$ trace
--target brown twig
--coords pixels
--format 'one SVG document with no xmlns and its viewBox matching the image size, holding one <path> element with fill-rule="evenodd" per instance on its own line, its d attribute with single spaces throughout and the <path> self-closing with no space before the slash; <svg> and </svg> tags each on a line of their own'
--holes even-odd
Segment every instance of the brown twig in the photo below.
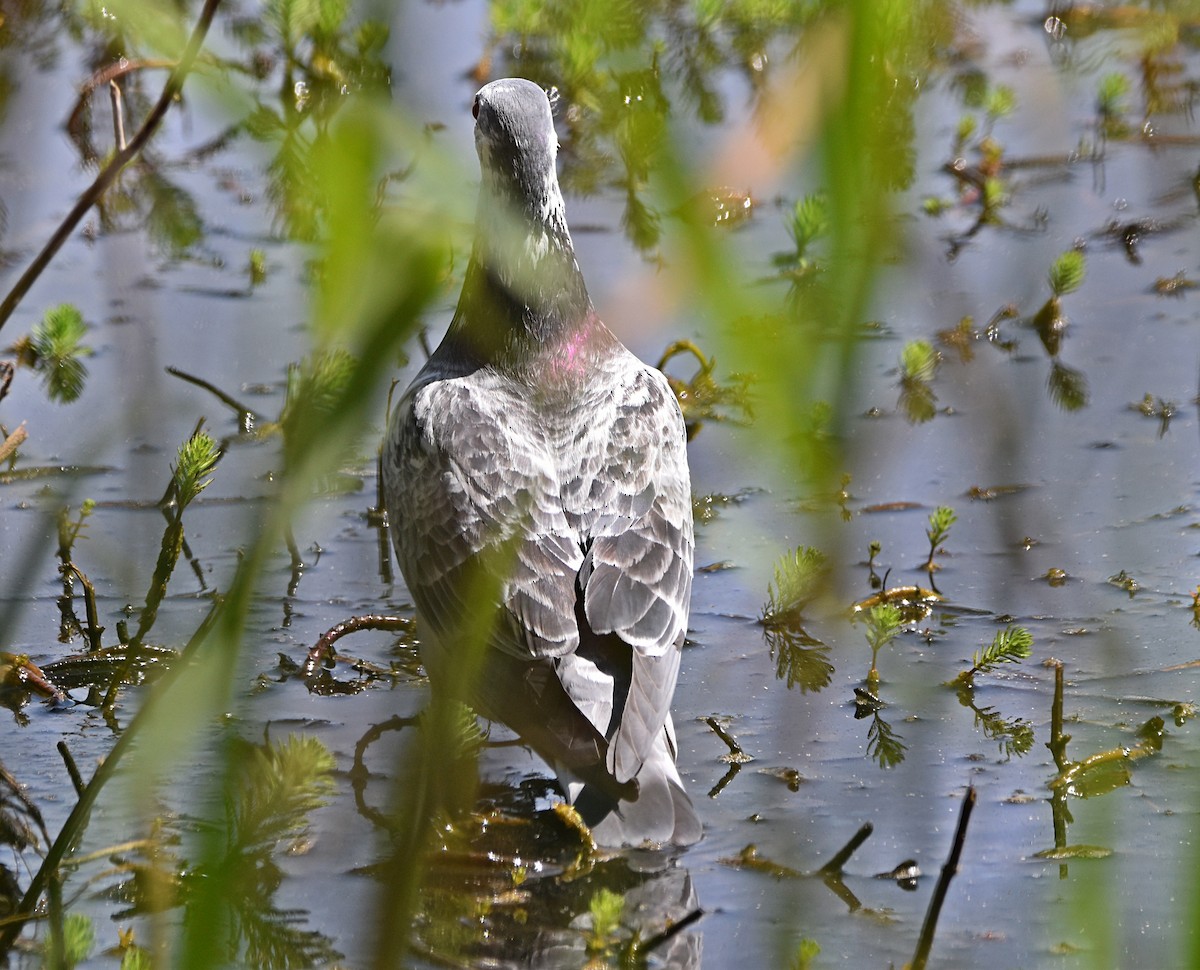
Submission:
<svg viewBox="0 0 1200 970">
<path fill-rule="evenodd" d="M 302 676 L 306 682 L 312 679 L 328 660 L 334 657 L 332 647 L 335 642 L 345 635 L 367 629 L 394 631 L 407 629 L 412 622 L 408 619 L 394 615 L 367 614 L 354 616 L 336 625 L 321 636 L 310 650 L 302 667 Z"/>
<path fill-rule="evenodd" d="M 125 135 L 122 98 L 120 87 L 114 79 L 109 82 L 110 99 L 112 107 L 114 131 L 114 142 L 119 152 L 127 147 Z"/>
<path fill-rule="evenodd" d="M 949 857 L 943 866 L 928 907 L 913 960 L 910 965 L 912 970 L 924 970 L 931 950 L 937 922 L 951 881 L 957 871 L 959 861 L 965 840 L 967 827 L 976 799 L 976 792 L 973 786 L 968 786 L 960 812 L 958 823 Z"/>
<path fill-rule="evenodd" d="M 93 92 L 98 88 L 112 83 L 128 74 L 147 69 L 173 69 L 178 65 L 177 61 L 168 59 L 154 58 L 131 60 L 120 58 L 115 62 L 97 71 L 80 86 L 78 99 L 67 121 L 67 130 L 73 132 L 78 130 L 82 115 L 90 103 Z"/>
<path fill-rule="evenodd" d="M 182 56 L 174 68 L 158 100 L 130 142 L 116 153 L 81 196 L 46 244 L 0 304 L 0 329 L 6 323 L 17 306 L 86 214 L 115 180 L 127 164 L 141 152 L 156 130 L 172 103 L 179 95 L 211 24 L 220 0 L 206 0 Z"/>
<path fill-rule="evenodd" d="M 24 421 L 19 426 L 0 443 L 0 462 L 6 461 L 14 454 L 17 449 L 27 438 L 27 433 Z"/>
</svg>

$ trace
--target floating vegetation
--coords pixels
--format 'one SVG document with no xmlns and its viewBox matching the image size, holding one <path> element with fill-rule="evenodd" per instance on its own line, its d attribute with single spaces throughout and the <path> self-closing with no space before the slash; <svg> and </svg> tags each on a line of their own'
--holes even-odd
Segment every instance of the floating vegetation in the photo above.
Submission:
<svg viewBox="0 0 1200 970">
<path fill-rule="evenodd" d="M 1153 285 L 1153 289 L 1156 294 L 1162 296 L 1183 297 L 1187 291 L 1197 288 L 1200 284 L 1186 275 L 1184 271 L 1180 271 L 1170 277 L 1158 276 Z"/>
<path fill-rule="evenodd" d="M 748 501 L 750 497 L 761 494 L 762 490 L 758 488 L 744 488 L 733 494 L 711 493 L 693 497 L 692 505 L 694 519 L 697 525 L 707 524 L 717 519 L 723 510 L 730 507 L 737 507 Z"/>
<path fill-rule="evenodd" d="M 1130 409 L 1146 417 L 1158 420 L 1159 425 L 1158 437 L 1164 437 L 1169 428 L 1170 422 L 1177 412 L 1177 405 L 1173 402 L 1158 398 L 1147 392 L 1141 401 L 1130 405 Z"/>
<path fill-rule="evenodd" d="M 788 970 L 811 970 L 815 961 L 821 952 L 821 946 L 815 940 L 804 938 L 799 941 L 788 965 Z"/>
<path fill-rule="evenodd" d="M 1095 797 L 1129 784 L 1132 777 L 1131 767 L 1136 762 L 1161 751 L 1165 730 L 1165 723 L 1161 717 L 1155 716 L 1139 727 L 1135 733 L 1136 741 L 1130 745 L 1123 745 L 1091 755 L 1079 761 L 1072 761 L 1061 763 L 1059 774 L 1048 783 L 1050 788 L 1062 791 L 1074 797 Z"/>
<path fill-rule="evenodd" d="M 1124 74 L 1117 72 L 1110 72 L 1101 77 L 1098 84 L 1096 98 L 1096 108 L 1100 134 L 1105 138 L 1125 138 L 1131 133 L 1131 127 L 1125 118 L 1129 108 L 1128 100 L 1131 92 L 1131 82 Z"/>
<path fill-rule="evenodd" d="M 785 226 L 792 239 L 794 247 L 792 251 L 776 254 L 773 261 L 795 280 L 801 280 L 818 271 L 821 266 L 811 252 L 814 244 L 830 234 L 830 218 L 828 198 L 822 193 L 812 193 L 800 198 L 785 215 Z"/>
<path fill-rule="evenodd" d="M 692 340 L 680 340 L 672 343 L 665 349 L 656 366 L 658 370 L 663 371 L 681 406 L 689 441 L 696 435 L 705 421 L 730 422 L 744 425 L 753 419 L 749 390 L 751 379 L 743 375 L 732 375 L 725 384 L 718 383 L 713 376 L 716 365 L 715 358 L 707 356 Z M 695 358 L 698 366 L 692 377 L 685 381 L 666 373 L 666 367 L 674 358 L 686 354 Z"/>
<path fill-rule="evenodd" d="M 1111 576 L 1107 579 L 1107 583 L 1125 591 L 1132 598 L 1142 589 L 1141 584 L 1131 575 L 1123 569 Z"/>
<path fill-rule="evenodd" d="M 937 400 L 932 383 L 940 358 L 931 344 L 923 340 L 912 340 L 903 347 L 900 362 L 900 389 L 899 407 L 911 423 L 924 423 L 936 416 Z"/>
<path fill-rule="evenodd" d="M 1033 636 L 1025 628 L 1011 625 L 996 634 L 990 644 L 974 653 L 972 660 L 972 667 L 962 672 L 947 686 L 957 687 L 959 703 L 973 711 L 976 726 L 990 739 L 997 742 L 1006 758 L 1026 755 L 1032 748 L 1036 739 L 1033 726 L 1024 718 L 1004 718 L 994 707 L 977 705 L 974 693 L 976 675 L 990 671 L 1002 664 L 1018 663 L 1032 654 Z"/>
<path fill-rule="evenodd" d="M 267 271 L 266 256 L 265 251 L 260 248 L 254 248 L 250 250 L 247 262 L 247 272 L 251 287 L 258 286 L 266 281 Z"/>
</svg>

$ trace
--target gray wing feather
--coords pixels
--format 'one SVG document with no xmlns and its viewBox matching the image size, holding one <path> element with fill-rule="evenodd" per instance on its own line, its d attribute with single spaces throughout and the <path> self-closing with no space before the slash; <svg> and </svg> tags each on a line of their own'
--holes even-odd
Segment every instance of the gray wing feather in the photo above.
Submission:
<svg viewBox="0 0 1200 970">
<path fill-rule="evenodd" d="M 661 373 L 647 367 L 630 354 L 619 359 L 625 371 L 603 461 L 594 478 L 605 490 L 597 507 L 602 510 L 591 526 L 591 541 L 581 573 L 584 590 L 584 610 L 588 626 L 596 635 L 615 634 L 633 650 L 630 687 L 610 738 L 609 767 L 619 780 L 636 777 L 652 751 L 662 746 L 679 667 L 690 602 L 694 541 L 685 431 L 679 405 Z"/>
<path fill-rule="evenodd" d="M 693 538 L 690 485 L 686 456 L 686 438 L 681 411 L 663 376 L 628 356 L 636 364 L 621 397 L 612 426 L 604 462 L 595 479 L 606 489 L 599 507 L 604 510 L 593 524 L 586 573 L 586 618 L 596 633 L 614 632 L 641 654 L 660 655 L 680 645 L 686 628 L 692 578 Z"/>
<path fill-rule="evenodd" d="M 497 395 L 484 393 L 479 381 L 463 378 L 414 386 L 397 407 L 385 457 L 385 501 L 395 520 L 392 524 L 400 565 L 419 608 L 436 635 L 449 636 L 465 615 L 478 614 L 482 604 L 466 602 L 469 571 L 481 555 L 492 552 L 513 557 L 498 596 L 510 619 L 501 625 L 492 645 L 520 656 L 553 656 L 575 649 L 579 640 L 574 612 L 575 580 L 583 554 L 572 539 L 548 469 L 535 441 L 523 440 L 508 431 L 514 418 Z"/>
</svg>

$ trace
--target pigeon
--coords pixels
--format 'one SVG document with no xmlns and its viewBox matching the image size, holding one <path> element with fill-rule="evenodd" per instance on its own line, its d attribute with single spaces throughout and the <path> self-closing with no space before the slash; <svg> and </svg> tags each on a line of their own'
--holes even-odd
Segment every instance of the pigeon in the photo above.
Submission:
<svg viewBox="0 0 1200 970">
<path fill-rule="evenodd" d="M 683 414 L 665 377 L 630 353 L 597 316 L 576 259 L 556 173 L 558 143 L 548 93 L 531 81 L 511 77 L 486 84 L 474 98 L 475 140 L 482 173 L 472 252 L 452 324 L 392 412 L 384 448 L 381 482 L 399 565 L 417 610 L 423 660 L 434 690 L 454 691 L 483 717 L 505 724 L 552 767 L 567 798 L 602 846 L 687 845 L 700 839 L 703 830 L 676 768 L 676 740 L 670 712 L 688 620 L 695 546 Z"/>
</svg>

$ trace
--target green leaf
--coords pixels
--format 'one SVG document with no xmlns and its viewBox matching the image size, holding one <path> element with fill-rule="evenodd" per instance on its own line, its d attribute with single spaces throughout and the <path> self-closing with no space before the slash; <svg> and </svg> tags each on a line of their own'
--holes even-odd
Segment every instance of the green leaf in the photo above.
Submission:
<svg viewBox="0 0 1200 970">
<path fill-rule="evenodd" d="M 1057 296 L 1062 296 L 1072 292 L 1079 288 L 1083 281 L 1086 273 L 1086 259 L 1084 253 L 1079 250 L 1071 249 L 1061 254 L 1053 263 L 1048 274 L 1048 281 L 1053 294 Z"/>
<path fill-rule="evenodd" d="M 283 839 L 296 837 L 306 829 L 309 815 L 327 801 L 334 788 L 333 775 L 336 766 L 333 756 L 320 741 L 311 737 L 290 735 L 281 742 L 246 746 L 239 761 L 238 781 L 230 808 L 232 850 L 247 852 L 270 848 Z"/>
<path fill-rule="evenodd" d="M 187 506 L 206 487 L 211 483 L 210 475 L 220 457 L 221 453 L 213 439 L 206 432 L 198 431 L 181 446 L 178 452 L 176 465 L 172 469 L 176 492 L 176 499 L 181 510 Z"/>
<path fill-rule="evenodd" d="M 867 615 L 867 626 L 866 637 L 874 653 L 886 645 L 900 633 L 902 628 L 902 614 L 900 608 L 890 603 L 873 605 Z"/>
<path fill-rule="evenodd" d="M 981 651 L 976 652 L 973 658 L 974 667 L 978 670 L 983 670 L 1000 663 L 1018 662 L 1029 657 L 1032 653 L 1033 635 L 1023 627 L 1011 626 L 997 633 L 991 643 Z"/>
<path fill-rule="evenodd" d="M 74 305 L 65 303 L 47 310 L 42 320 L 32 328 L 26 350 L 31 364 L 41 375 L 50 398 L 59 403 L 69 403 L 77 399 L 82 391 L 88 370 L 79 358 L 92 354 L 92 349 L 81 344 L 87 328 L 81 313 Z"/>
<path fill-rule="evenodd" d="M 903 377 L 911 381 L 928 382 L 933 378 L 938 361 L 938 356 L 937 352 L 930 343 L 924 340 L 914 340 L 907 343 L 902 350 L 900 365 Z"/>
<path fill-rule="evenodd" d="M 72 967 L 88 959 L 94 949 L 95 941 L 95 931 L 91 918 L 77 913 L 68 913 L 63 921 L 61 942 L 56 934 L 50 934 L 43 964 L 50 967 Z"/>
<path fill-rule="evenodd" d="M 826 197 L 819 192 L 805 196 L 796 203 L 790 217 L 787 228 L 795 243 L 797 256 L 803 258 L 809 245 L 829 232 L 829 209 Z"/>
<path fill-rule="evenodd" d="M 1125 101 L 1130 91 L 1130 82 L 1125 75 L 1115 72 L 1104 75 L 1101 79 L 1098 87 L 1097 100 L 1097 109 L 1099 114 L 1106 117 L 1112 117 L 1123 113 L 1126 108 Z"/>
<path fill-rule="evenodd" d="M 935 547 L 945 540 L 953 523 L 958 519 L 952 507 L 939 506 L 929 515 L 929 525 L 926 531 L 931 545 Z"/>
<path fill-rule="evenodd" d="M 1012 114 L 1016 107 L 1016 95 L 1014 90 L 1006 85 L 997 85 L 989 90 L 985 100 L 984 107 L 986 114 L 995 120 Z"/>
<path fill-rule="evenodd" d="M 823 553 L 813 547 L 802 546 L 785 555 L 775 564 L 773 579 L 768 588 L 768 602 L 763 609 L 762 620 L 767 625 L 777 625 L 795 621 L 803 610 L 818 592 L 820 583 L 828 570 L 827 560 Z"/>
</svg>

